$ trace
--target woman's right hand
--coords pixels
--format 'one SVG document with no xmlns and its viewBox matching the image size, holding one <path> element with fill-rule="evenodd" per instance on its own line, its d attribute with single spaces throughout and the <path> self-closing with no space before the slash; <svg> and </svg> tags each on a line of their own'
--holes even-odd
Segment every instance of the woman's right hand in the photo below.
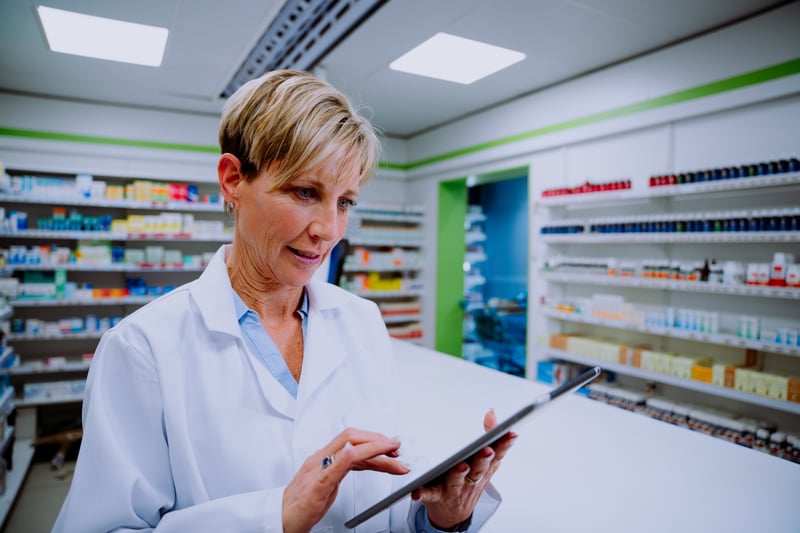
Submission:
<svg viewBox="0 0 800 533">
<path fill-rule="evenodd" d="M 377 433 L 348 428 L 335 437 L 330 443 L 307 458 L 305 462 L 284 491 L 282 509 L 283 533 L 307 533 L 315 524 L 319 522 L 334 502 L 338 492 L 339 484 L 350 470 L 369 470 L 401 475 L 409 472 L 408 466 L 396 459 L 400 445 L 399 440 L 386 437 Z M 329 465 L 324 466 L 332 456 L 333 460 Z"/>
</svg>

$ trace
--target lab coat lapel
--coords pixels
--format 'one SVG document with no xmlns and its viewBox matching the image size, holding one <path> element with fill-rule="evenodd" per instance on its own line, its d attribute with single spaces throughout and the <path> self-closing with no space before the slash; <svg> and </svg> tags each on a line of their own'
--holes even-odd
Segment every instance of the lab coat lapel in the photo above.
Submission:
<svg viewBox="0 0 800 533">
<path fill-rule="evenodd" d="M 340 300 L 325 282 L 312 281 L 307 287 L 309 296 L 309 309 L 308 324 L 305 343 L 303 368 L 298 393 L 298 400 L 302 401 L 308 398 L 343 364 L 347 357 L 346 347 L 341 336 L 341 330 L 338 318 L 341 314 Z"/>
</svg>

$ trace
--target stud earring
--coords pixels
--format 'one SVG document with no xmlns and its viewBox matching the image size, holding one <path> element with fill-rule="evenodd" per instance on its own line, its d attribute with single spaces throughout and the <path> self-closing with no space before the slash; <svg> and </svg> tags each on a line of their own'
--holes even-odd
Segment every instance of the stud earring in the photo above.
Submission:
<svg viewBox="0 0 800 533">
<path fill-rule="evenodd" d="M 225 215 L 232 215 L 235 211 L 234 207 L 235 207 L 233 202 L 231 201 L 226 201 L 228 202 L 224 202 L 223 209 Z"/>
</svg>

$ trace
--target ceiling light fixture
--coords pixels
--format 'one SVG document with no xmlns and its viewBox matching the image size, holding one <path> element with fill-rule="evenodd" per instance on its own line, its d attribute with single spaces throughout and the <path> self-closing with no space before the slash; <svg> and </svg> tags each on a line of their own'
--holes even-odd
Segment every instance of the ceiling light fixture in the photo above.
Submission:
<svg viewBox="0 0 800 533">
<path fill-rule="evenodd" d="M 464 84 L 470 84 L 526 58 L 525 53 L 445 33 L 440 32 L 389 64 L 391 69 L 412 74 Z"/>
<path fill-rule="evenodd" d="M 42 6 L 36 7 L 48 45 L 52 51 L 101 59 L 158 67 L 162 62 L 169 30 L 165 28 L 88 15 Z"/>
</svg>

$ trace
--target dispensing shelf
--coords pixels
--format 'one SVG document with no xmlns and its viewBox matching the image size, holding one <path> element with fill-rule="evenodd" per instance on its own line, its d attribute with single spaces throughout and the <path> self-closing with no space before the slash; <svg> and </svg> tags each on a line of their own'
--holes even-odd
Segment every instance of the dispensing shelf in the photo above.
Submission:
<svg viewBox="0 0 800 533">
<path fill-rule="evenodd" d="M 116 200 L 70 197 L 43 197 L 6 194 L 0 194 L 0 202 L 21 203 L 31 204 L 81 206 L 141 210 L 161 210 L 195 212 L 213 212 L 218 213 L 222 212 L 222 205 L 218 203 L 188 202 L 171 201 L 163 202 L 124 200 Z"/>
<path fill-rule="evenodd" d="M 102 306 L 125 305 L 143 305 L 158 297 L 156 296 L 127 296 L 129 297 L 111 298 L 79 299 L 77 298 L 65 299 L 24 299 L 14 300 L 9 303 L 15 308 L 32 307 L 42 308 L 43 307 L 63 307 L 80 306 L 87 307 Z"/>
<path fill-rule="evenodd" d="M 790 299 L 800 299 L 800 288 L 762 286 L 738 284 L 727 284 L 673 280 L 646 279 L 630 277 L 615 277 L 603 275 L 545 272 L 538 273 L 548 281 L 560 283 L 588 284 L 594 285 L 676 291 L 706 293 L 769 298 Z"/>
<path fill-rule="evenodd" d="M 767 188 L 789 186 L 800 184 L 800 172 L 794 172 L 751 177 L 736 178 L 677 185 L 651 187 L 643 191 L 639 191 L 628 189 L 543 197 L 539 199 L 540 205 L 549 207 L 564 206 L 568 207 L 577 204 L 601 204 L 611 202 L 648 200 L 652 198 L 677 197 L 726 192 L 746 191 L 757 188 Z"/>
<path fill-rule="evenodd" d="M 19 334 L 13 333 L 8 335 L 8 340 L 13 342 L 32 341 L 52 341 L 56 340 L 60 341 L 67 340 L 96 340 L 101 338 L 103 332 L 81 332 L 79 333 L 37 334 Z"/>
<path fill-rule="evenodd" d="M 617 320 L 603 319 L 574 313 L 548 309 L 543 309 L 543 314 L 550 318 L 571 322 L 634 331 L 666 337 L 682 339 L 718 345 L 737 347 L 793 356 L 800 356 L 800 347 L 784 345 L 743 338 L 728 334 L 713 334 L 674 328 L 639 324 Z"/>
<path fill-rule="evenodd" d="M 205 266 L 163 265 L 150 265 L 116 264 L 118 263 L 92 265 L 72 263 L 64 264 L 14 264 L 9 267 L 11 270 L 28 271 L 43 271 L 62 270 L 74 272 L 149 272 L 155 273 L 172 272 L 199 272 L 203 270 Z"/>
<path fill-rule="evenodd" d="M 756 405 L 790 413 L 800 415 L 800 403 L 791 402 L 745 392 L 730 388 L 693 380 L 675 377 L 670 375 L 643 370 L 632 366 L 595 360 L 591 358 L 552 348 L 543 349 L 544 356 L 589 366 L 598 365 L 606 370 L 629 376 L 660 383 L 731 399 L 750 404 Z"/>
<path fill-rule="evenodd" d="M 800 231 L 776 231 L 772 232 L 764 231 L 752 232 L 699 232 L 677 233 L 618 233 L 614 234 L 602 233 L 576 234 L 547 234 L 537 236 L 544 242 L 550 244 L 594 244 L 617 243 L 637 244 L 642 243 L 658 243 L 662 244 L 679 243 L 695 244 L 710 243 L 767 243 L 800 242 Z"/>
<path fill-rule="evenodd" d="M 182 233 L 155 233 L 151 234 L 143 233 L 126 233 L 106 231 L 91 231 L 85 230 L 67 231 L 27 229 L 28 230 L 0 231 L 0 238 L 31 239 L 56 239 L 79 240 L 141 241 L 177 241 L 186 242 L 190 241 L 203 242 L 229 242 L 233 236 L 228 234 L 216 235 L 197 235 Z"/>
</svg>

